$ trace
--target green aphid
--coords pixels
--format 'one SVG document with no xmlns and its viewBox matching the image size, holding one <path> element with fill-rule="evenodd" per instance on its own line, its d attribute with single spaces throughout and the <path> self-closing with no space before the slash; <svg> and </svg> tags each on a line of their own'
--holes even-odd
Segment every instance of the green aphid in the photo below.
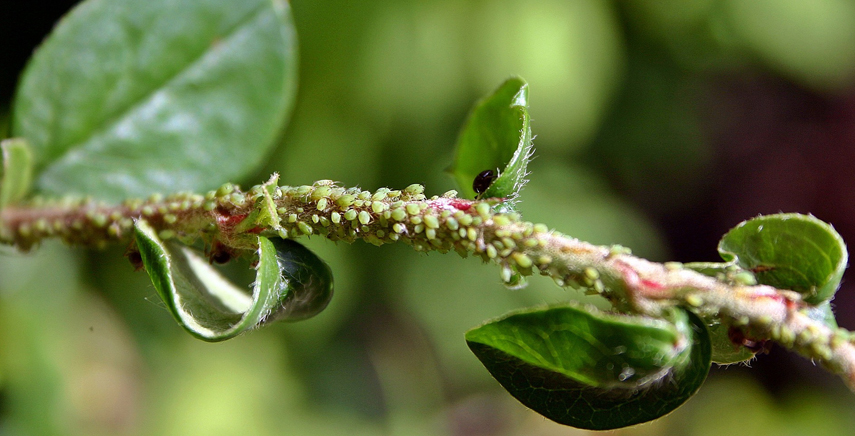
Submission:
<svg viewBox="0 0 855 436">
<path fill-rule="evenodd" d="M 310 235 L 313 233 L 313 229 L 307 224 L 301 221 L 297 223 L 297 226 L 302 233 L 306 235 Z"/>
<path fill-rule="evenodd" d="M 594 268 L 592 267 L 588 267 L 584 269 L 584 273 L 585 277 L 591 280 L 595 280 L 599 278 L 600 276 L 599 272 Z"/>
<path fill-rule="evenodd" d="M 295 192 L 296 196 L 300 197 L 304 197 L 308 195 L 309 193 L 313 191 L 313 187 L 304 185 L 297 187 L 294 192 Z"/>
<path fill-rule="evenodd" d="M 703 305 L 703 299 L 699 296 L 691 294 L 685 297 L 686 302 L 690 305 L 694 307 L 699 307 Z"/>
<path fill-rule="evenodd" d="M 337 212 L 333 212 L 330 214 L 330 218 L 333 223 L 338 224 L 339 224 L 341 219 L 341 215 Z"/>
<path fill-rule="evenodd" d="M 511 281 L 513 274 L 513 272 L 510 267 L 506 266 L 503 266 L 500 273 L 501 280 L 505 283 L 509 283 Z"/>
<path fill-rule="evenodd" d="M 505 226 L 510 224 L 511 220 L 505 215 L 497 215 L 493 216 L 493 222 L 498 226 Z"/>
<path fill-rule="evenodd" d="M 354 195 L 345 194 L 336 199 L 336 204 L 340 207 L 342 208 L 346 208 L 352 205 L 355 199 Z"/>
<path fill-rule="evenodd" d="M 407 217 L 408 216 L 406 211 L 402 208 L 396 208 L 391 211 L 391 218 L 397 221 L 404 221 Z"/>
<path fill-rule="evenodd" d="M 475 241 L 477 238 L 477 232 L 473 227 L 472 229 L 471 227 L 467 229 L 467 238 L 471 241 Z"/>
<path fill-rule="evenodd" d="M 748 271 L 740 271 L 733 276 L 734 281 L 741 285 L 748 286 L 752 286 L 757 285 L 757 281 L 755 276 L 752 272 Z"/>
<path fill-rule="evenodd" d="M 454 231 L 458 230 L 459 226 L 458 222 L 455 218 L 451 217 L 450 217 L 448 218 L 447 218 L 445 223 L 447 228 L 453 231 Z"/>
<path fill-rule="evenodd" d="M 428 239 L 431 240 L 435 239 L 436 237 L 436 229 L 434 228 L 429 228 L 425 230 L 425 234 Z"/>
<path fill-rule="evenodd" d="M 405 192 L 412 195 L 422 194 L 424 191 L 424 186 L 423 186 L 419 184 L 412 184 L 410 185 L 404 189 L 404 193 Z"/>
<path fill-rule="evenodd" d="M 108 220 L 106 216 L 102 214 L 98 213 L 95 213 L 91 218 L 92 221 L 95 226 L 100 228 L 106 226 Z"/>
<path fill-rule="evenodd" d="M 371 215 L 366 211 L 360 211 L 358 215 L 359 222 L 365 225 L 369 224 L 371 221 Z"/>
<path fill-rule="evenodd" d="M 322 198 L 318 201 L 316 206 L 319 211 L 325 211 L 328 205 L 328 201 L 327 198 Z"/>
<path fill-rule="evenodd" d="M 350 209 L 345 212 L 344 217 L 346 220 L 351 221 L 355 220 L 357 218 L 358 212 L 354 209 Z"/>
<path fill-rule="evenodd" d="M 411 215 L 415 215 L 419 214 L 420 210 L 419 205 L 415 203 L 410 203 L 405 206 L 407 213 Z"/>
<path fill-rule="evenodd" d="M 379 214 L 380 213 L 384 212 L 386 209 L 386 204 L 382 202 L 378 201 L 374 201 L 373 203 L 372 201 L 371 207 L 374 212 Z"/>
<path fill-rule="evenodd" d="M 43 218 L 40 218 L 34 223 L 34 227 L 37 232 L 42 233 L 50 231 L 51 229 L 49 228 L 47 220 Z"/>
<path fill-rule="evenodd" d="M 436 216 L 432 215 L 425 215 L 424 218 L 424 222 L 427 228 L 433 229 L 437 229 L 439 226 L 439 222 Z"/>
<path fill-rule="evenodd" d="M 490 217 L 491 213 L 491 209 L 489 204 L 482 202 L 477 204 L 476 203 L 475 209 L 478 214 L 484 219 L 486 219 Z"/>
</svg>

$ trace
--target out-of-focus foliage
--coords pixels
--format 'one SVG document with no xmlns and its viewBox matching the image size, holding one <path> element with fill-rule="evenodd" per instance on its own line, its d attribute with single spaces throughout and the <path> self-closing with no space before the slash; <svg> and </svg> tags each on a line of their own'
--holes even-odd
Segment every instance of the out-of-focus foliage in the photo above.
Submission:
<svg viewBox="0 0 855 436">
<path fill-rule="evenodd" d="M 503 0 L 323 2 L 295 0 L 291 3 L 300 43 L 300 82 L 295 113 L 278 149 L 256 175 L 240 182 L 256 184 L 277 170 L 284 184 L 301 184 L 324 178 L 369 188 L 425 183 L 432 195 L 455 187 L 444 171 L 452 159 L 453 145 L 471 104 L 513 74 L 527 78 L 536 155 L 519 207 L 523 216 L 593 243 L 620 243 L 653 260 L 669 259 L 667 244 L 650 218 L 651 210 L 663 217 L 692 207 L 707 183 L 715 156 L 707 123 L 740 115 L 698 109 L 705 96 L 718 95 L 721 78 L 768 77 L 826 96 L 843 96 L 855 83 L 855 14 L 848 0 L 790 1 L 688 0 L 611 2 L 603 0 L 512 2 Z M 215 345 L 189 338 L 170 318 L 144 273 L 134 273 L 118 248 L 92 254 L 49 243 L 30 256 L 0 252 L 0 434 L 142 435 L 155 434 L 434 435 L 543 435 L 575 433 L 526 410 L 504 392 L 466 348 L 463 332 L 482 321 L 521 306 L 584 298 L 538 277 L 518 292 L 503 288 L 496 268 L 452 255 L 421 255 L 404 246 L 336 245 L 313 237 L 305 244 L 329 263 L 336 276 L 337 297 L 322 314 L 304 323 L 280 325 Z M 785 386 L 775 396 L 734 368 L 713 373 L 695 399 L 662 420 L 625 430 L 623 434 L 721 435 L 726 433 L 848 435 L 855 422 L 852 394 L 817 384 L 813 387 Z M 716 240 L 743 215 L 714 234 L 707 249 L 714 256 Z M 643 203 L 644 212 L 627 197 Z"/>
</svg>

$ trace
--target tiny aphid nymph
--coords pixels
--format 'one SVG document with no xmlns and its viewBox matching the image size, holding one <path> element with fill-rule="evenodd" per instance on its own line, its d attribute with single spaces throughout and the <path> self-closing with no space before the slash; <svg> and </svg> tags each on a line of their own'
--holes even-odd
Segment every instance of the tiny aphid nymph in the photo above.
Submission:
<svg viewBox="0 0 855 436">
<path fill-rule="evenodd" d="M 487 169 L 483 171 L 476 176 L 473 182 L 472 186 L 474 191 L 479 195 L 484 193 L 489 187 L 497 177 L 496 171 Z"/>
</svg>

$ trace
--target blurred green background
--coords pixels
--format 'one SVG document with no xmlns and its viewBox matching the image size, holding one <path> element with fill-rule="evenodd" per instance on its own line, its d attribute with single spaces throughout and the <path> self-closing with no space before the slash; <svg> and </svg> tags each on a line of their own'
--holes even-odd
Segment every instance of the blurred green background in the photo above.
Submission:
<svg viewBox="0 0 855 436">
<path fill-rule="evenodd" d="M 443 170 L 449 165 L 457 132 L 473 102 L 513 74 L 528 79 L 537 154 L 520 206 L 525 217 L 594 243 L 625 245 L 653 260 L 714 261 L 716 240 L 729 228 L 758 213 L 809 212 L 833 224 L 847 241 L 855 241 L 855 180 L 849 167 L 855 159 L 855 2 L 848 0 L 545 0 L 525 3 L 502 0 L 331 0 L 324 2 L 292 1 L 301 50 L 300 87 L 295 112 L 275 154 L 244 186 L 260 182 L 277 170 L 284 184 L 304 184 L 322 178 L 370 189 L 425 183 L 429 196 L 455 188 Z M 503 391 L 466 347 L 462 333 L 480 322 L 520 306 L 584 298 L 537 277 L 523 290 L 509 291 L 500 284 L 497 268 L 453 255 L 419 254 L 404 246 L 337 245 L 314 238 L 306 243 L 330 264 L 336 276 L 336 295 L 326 312 L 306 322 L 274 326 L 218 345 L 201 342 L 182 332 L 162 306 L 144 273 L 134 273 L 119 248 L 92 253 L 49 243 L 27 256 L 0 251 L 0 435 L 561 435 L 585 433 L 555 424 L 524 408 Z M 838 380 L 806 361 L 777 349 L 746 366 L 716 368 L 698 395 L 665 419 L 618 432 L 635 435 L 849 435 L 855 423 L 855 398 Z M 58 18 L 76 2 L 36 8 L 24 2 L 4 2 L 0 14 L 4 55 L 0 76 L 0 126 L 5 131 L 9 101 L 23 63 Z M 854 328 L 855 289 L 846 282 L 835 303 L 843 327 Z"/>
</svg>

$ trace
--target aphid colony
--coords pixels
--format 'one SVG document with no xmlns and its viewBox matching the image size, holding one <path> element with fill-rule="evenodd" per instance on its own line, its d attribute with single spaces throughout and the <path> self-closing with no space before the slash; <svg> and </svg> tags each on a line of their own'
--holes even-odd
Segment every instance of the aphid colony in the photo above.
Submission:
<svg viewBox="0 0 855 436">
<path fill-rule="evenodd" d="M 352 241 L 359 239 L 377 245 L 399 241 L 409 244 L 417 251 L 456 251 L 463 257 L 471 253 L 500 264 L 502 280 L 509 284 L 519 280 L 519 276 L 535 273 L 552 276 L 560 286 L 582 286 L 601 293 L 604 285 L 589 271 L 569 271 L 552 261 L 563 247 L 546 247 L 548 239 L 561 236 L 550 232 L 546 226 L 522 221 L 517 213 L 495 213 L 493 207 L 502 199 L 470 200 L 458 198 L 455 190 L 426 199 L 423 186 L 415 184 L 401 190 L 382 188 L 372 192 L 338 186 L 332 181 L 324 180 L 305 186 L 276 186 L 268 183 L 243 192 L 230 183 L 203 195 L 183 193 L 168 196 L 154 195 L 144 200 L 129 200 L 118 206 L 109 206 L 83 201 L 88 207 L 81 213 L 80 201 L 56 213 L 53 221 L 34 227 L 23 220 L 5 220 L 3 231 L 14 235 L 20 247 L 29 246 L 48 236 L 80 235 L 83 228 L 89 233 L 87 241 L 100 240 L 126 240 L 132 231 L 134 218 L 142 217 L 154 228 L 161 239 L 179 238 L 182 242 L 190 243 L 201 237 L 211 244 L 210 259 L 213 263 L 229 262 L 241 234 L 252 236 L 260 232 L 291 239 L 308 235 L 321 235 L 333 240 Z M 266 194 L 270 197 L 277 225 L 259 224 L 258 217 Z M 491 181 L 494 176 L 485 171 L 479 182 Z"/>
<path fill-rule="evenodd" d="M 522 222 L 518 214 L 496 214 L 491 207 L 497 200 L 473 201 L 457 198 L 455 191 L 425 199 L 422 185 L 412 185 L 400 191 L 383 188 L 373 192 L 342 188 L 329 181 L 320 181 L 311 186 L 279 187 L 274 195 L 285 236 L 293 238 L 305 235 L 319 234 L 333 240 L 351 241 L 361 239 L 376 245 L 398 241 L 410 244 L 418 251 L 436 250 L 442 252 L 454 250 L 464 256 L 474 252 L 484 259 L 496 261 L 503 265 L 502 279 L 510 281 L 515 269 L 527 275 L 532 273 L 534 268 L 546 268 L 553 258 L 545 255 L 533 259 L 521 251 L 543 244 L 536 234 L 549 232 L 546 226 Z"/>
</svg>

